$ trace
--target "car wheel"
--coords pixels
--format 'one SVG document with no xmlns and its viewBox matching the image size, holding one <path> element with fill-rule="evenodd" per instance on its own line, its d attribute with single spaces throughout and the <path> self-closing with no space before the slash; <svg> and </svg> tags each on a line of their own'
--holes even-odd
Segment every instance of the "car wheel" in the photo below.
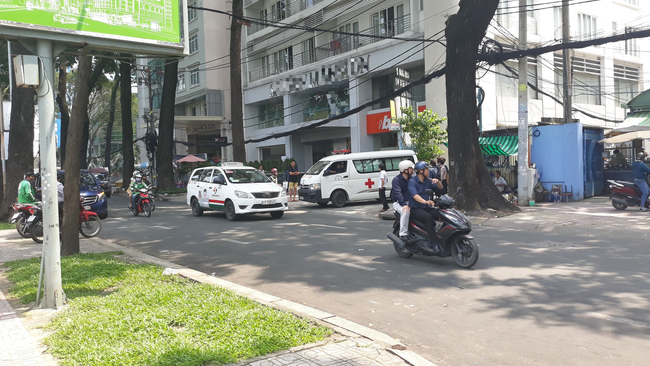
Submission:
<svg viewBox="0 0 650 366">
<path fill-rule="evenodd" d="M 237 220 L 237 217 L 234 204 L 232 201 L 227 201 L 225 207 L 226 218 L 230 221 L 234 221 Z"/>
<path fill-rule="evenodd" d="M 341 208 L 345 206 L 347 198 L 345 192 L 341 190 L 338 190 L 333 193 L 331 197 L 332 205 L 337 208 Z"/>
<path fill-rule="evenodd" d="M 278 219 L 282 217 L 284 212 L 285 211 L 273 211 L 275 212 L 271 212 L 270 214 L 273 219 Z"/>
<path fill-rule="evenodd" d="M 200 206 L 198 200 L 195 198 L 193 198 L 191 202 L 192 213 L 195 217 L 199 217 L 203 215 L 204 211 L 203 210 Z"/>
</svg>

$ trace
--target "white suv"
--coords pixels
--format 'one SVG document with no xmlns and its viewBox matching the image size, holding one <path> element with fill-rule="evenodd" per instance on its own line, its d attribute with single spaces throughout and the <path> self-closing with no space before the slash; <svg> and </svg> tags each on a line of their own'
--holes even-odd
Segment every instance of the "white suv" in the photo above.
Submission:
<svg viewBox="0 0 650 366">
<path fill-rule="evenodd" d="M 193 215 L 200 216 L 206 211 L 225 211 L 228 220 L 236 220 L 238 215 L 258 213 L 270 213 L 273 218 L 281 218 L 288 207 L 286 192 L 282 187 L 272 182 L 260 171 L 254 168 L 245 166 L 241 163 L 222 163 L 222 166 L 198 168 L 193 171 L 187 185 L 187 204 L 191 206 Z"/>
</svg>

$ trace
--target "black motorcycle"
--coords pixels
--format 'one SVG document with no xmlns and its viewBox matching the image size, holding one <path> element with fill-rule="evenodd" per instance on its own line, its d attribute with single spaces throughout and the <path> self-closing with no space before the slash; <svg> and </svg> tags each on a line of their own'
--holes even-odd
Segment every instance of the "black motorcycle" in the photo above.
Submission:
<svg viewBox="0 0 650 366">
<path fill-rule="evenodd" d="M 469 269 L 477 263 L 479 256 L 478 246 L 473 237 L 469 235 L 471 231 L 471 221 L 462 213 L 454 209 L 455 199 L 445 195 L 433 200 L 441 218 L 435 222 L 436 233 L 434 238 L 429 238 L 426 228 L 426 224 L 412 218 L 409 223 L 409 232 L 407 242 L 402 241 L 399 236 L 400 222 L 400 214 L 395 211 L 396 220 L 393 226 L 393 231 L 386 236 L 394 243 L 394 247 L 398 255 L 403 258 L 408 258 L 415 254 L 421 254 L 427 256 L 452 257 L 458 266 Z M 427 189 L 425 193 L 433 198 L 433 191 Z"/>
</svg>

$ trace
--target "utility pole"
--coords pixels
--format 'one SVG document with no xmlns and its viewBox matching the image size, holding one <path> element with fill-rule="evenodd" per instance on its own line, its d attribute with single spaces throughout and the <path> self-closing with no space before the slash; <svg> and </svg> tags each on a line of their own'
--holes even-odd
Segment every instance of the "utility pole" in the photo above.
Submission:
<svg viewBox="0 0 650 366">
<path fill-rule="evenodd" d="M 528 205 L 529 199 L 528 174 L 529 174 L 528 153 L 528 112 L 527 69 L 528 67 L 526 55 L 518 60 L 519 85 L 518 92 L 518 204 L 521 206 Z M 527 21 L 528 13 L 525 11 L 519 11 L 519 49 L 523 50 L 527 49 Z M 527 0 L 519 0 L 520 9 L 525 9 L 527 5 Z"/>
<path fill-rule="evenodd" d="M 571 53 L 571 49 L 563 48 L 563 83 L 564 123 L 571 123 L 573 119 L 572 116 L 572 74 Z M 562 27 L 563 43 L 567 43 L 570 42 L 570 23 L 569 0 L 562 0 Z"/>
<path fill-rule="evenodd" d="M 241 47 L 242 49 L 241 35 L 242 27 L 241 20 L 235 17 L 243 17 L 243 0 L 232 0 L 232 13 L 230 47 L 230 65 L 231 71 L 230 75 L 231 93 L 231 110 L 232 132 L 233 160 L 241 162 L 246 162 L 246 154 L 244 142 L 243 100 L 241 66 Z"/>
</svg>

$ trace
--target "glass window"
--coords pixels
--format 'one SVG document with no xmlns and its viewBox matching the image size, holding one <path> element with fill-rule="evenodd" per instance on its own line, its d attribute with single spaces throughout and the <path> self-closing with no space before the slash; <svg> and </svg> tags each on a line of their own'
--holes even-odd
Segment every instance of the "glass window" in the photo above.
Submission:
<svg viewBox="0 0 650 366">
<path fill-rule="evenodd" d="M 188 21 L 190 22 L 198 18 L 198 14 L 197 9 L 192 8 L 197 6 L 197 2 L 195 1 L 194 1 L 190 3 L 188 9 Z"/>
<path fill-rule="evenodd" d="M 200 84 L 199 71 L 198 67 L 191 70 L 191 72 L 190 77 L 191 75 L 191 86 L 195 86 Z"/>
<path fill-rule="evenodd" d="M 178 76 L 177 89 L 178 92 L 184 91 L 186 87 L 185 84 L 185 77 L 184 73 Z"/>
<path fill-rule="evenodd" d="M 201 174 L 205 169 L 200 169 L 202 170 L 197 170 L 192 176 L 190 179 L 192 181 L 199 181 Z"/>
<path fill-rule="evenodd" d="M 90 185 L 92 186 L 97 185 L 96 179 L 92 176 L 92 174 L 87 171 L 81 171 L 80 174 L 80 185 L 84 186 L 85 185 Z"/>
<path fill-rule="evenodd" d="M 212 173 L 213 169 L 207 168 L 209 169 L 204 169 L 201 173 L 200 178 L 199 176 L 199 181 L 204 182 L 211 182 Z"/>
<path fill-rule="evenodd" d="M 308 175 L 319 175 L 323 169 L 327 167 L 330 163 L 327 161 L 319 161 L 310 168 L 305 174 Z"/>
<path fill-rule="evenodd" d="M 256 169 L 234 169 L 232 170 L 225 170 L 225 173 L 228 179 L 231 183 L 265 183 L 271 181 L 262 173 Z"/>
<path fill-rule="evenodd" d="M 189 37 L 189 48 L 190 54 L 197 52 L 198 52 L 199 48 L 198 39 L 198 34 L 194 34 Z"/>
</svg>

